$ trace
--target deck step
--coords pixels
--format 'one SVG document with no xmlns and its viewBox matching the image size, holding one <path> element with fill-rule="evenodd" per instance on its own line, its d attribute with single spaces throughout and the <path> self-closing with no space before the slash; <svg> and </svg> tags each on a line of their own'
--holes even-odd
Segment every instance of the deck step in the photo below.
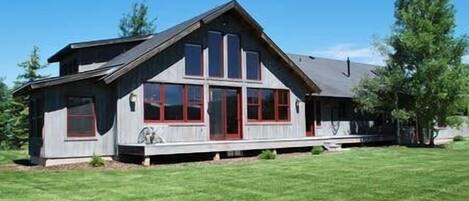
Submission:
<svg viewBox="0 0 469 201">
<path fill-rule="evenodd" d="M 325 142 L 324 144 L 324 148 L 328 151 L 342 151 L 342 147 L 341 144 L 338 144 L 334 142 Z"/>
</svg>

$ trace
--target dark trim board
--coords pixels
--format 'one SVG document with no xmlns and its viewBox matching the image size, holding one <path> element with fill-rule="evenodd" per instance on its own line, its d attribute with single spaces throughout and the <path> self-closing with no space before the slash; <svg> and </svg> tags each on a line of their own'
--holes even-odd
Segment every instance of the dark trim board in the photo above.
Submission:
<svg viewBox="0 0 469 201">
<path fill-rule="evenodd" d="M 179 154 L 200 153 L 233 151 L 256 150 L 270 149 L 291 148 L 317 146 L 321 146 L 329 142 L 341 144 L 361 143 L 374 142 L 390 142 L 394 140 L 394 136 L 378 135 L 351 135 L 349 136 L 335 136 L 313 137 L 282 139 L 249 140 L 207 141 L 209 142 L 185 142 L 177 143 L 155 144 L 148 145 L 144 144 L 124 144 L 118 145 L 119 155 L 149 156 L 166 155 Z"/>
</svg>

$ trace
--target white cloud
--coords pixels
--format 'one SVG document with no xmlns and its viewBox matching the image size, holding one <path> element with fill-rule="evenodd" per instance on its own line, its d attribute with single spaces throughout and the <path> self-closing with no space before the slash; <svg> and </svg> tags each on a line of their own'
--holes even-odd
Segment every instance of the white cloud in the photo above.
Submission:
<svg viewBox="0 0 469 201">
<path fill-rule="evenodd" d="M 463 63 L 469 64 L 469 55 L 465 55 L 464 57 L 463 55 L 463 61 L 462 59 Z"/>
<path fill-rule="evenodd" d="M 312 51 L 310 51 L 312 56 L 324 57 L 328 58 L 344 60 L 348 57 L 353 61 L 371 64 L 382 65 L 384 64 L 384 59 L 373 47 L 369 46 L 360 46 L 355 44 L 347 43 L 343 43 L 345 44 L 340 44 Z"/>
</svg>

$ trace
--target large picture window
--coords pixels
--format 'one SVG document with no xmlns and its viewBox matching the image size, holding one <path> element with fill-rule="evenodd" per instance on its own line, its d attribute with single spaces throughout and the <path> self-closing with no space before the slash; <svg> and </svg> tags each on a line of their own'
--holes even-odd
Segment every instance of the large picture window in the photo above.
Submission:
<svg viewBox="0 0 469 201">
<path fill-rule="evenodd" d="M 202 48 L 200 45 L 190 44 L 186 44 L 185 47 L 185 74 L 191 76 L 202 76 L 203 74 L 203 63 Z"/>
<path fill-rule="evenodd" d="M 263 89 L 247 88 L 248 120 L 253 121 L 290 121 L 290 107 L 289 92 L 288 90 L 272 89 Z"/>
<path fill-rule="evenodd" d="M 166 84 L 150 83 L 144 83 L 144 118 L 145 122 L 199 122 L 203 122 L 203 87 L 199 85 Z"/>
<path fill-rule="evenodd" d="M 227 51 L 228 55 L 227 59 L 228 63 L 227 69 L 228 67 L 228 78 L 235 78 L 240 79 L 241 77 L 241 56 L 240 41 L 238 36 L 233 34 L 228 34 L 227 37 Z"/>
<path fill-rule="evenodd" d="M 212 77 L 223 77 L 223 40 L 222 33 L 218 32 L 210 31 L 208 33 L 208 60 L 209 76 Z"/>
<path fill-rule="evenodd" d="M 95 118 L 94 103 L 94 99 L 90 97 L 67 97 L 67 137 L 95 137 Z"/>
<path fill-rule="evenodd" d="M 250 80 L 261 80 L 261 67 L 260 62 L 259 53 L 250 51 L 247 51 L 246 54 L 246 78 Z"/>
</svg>

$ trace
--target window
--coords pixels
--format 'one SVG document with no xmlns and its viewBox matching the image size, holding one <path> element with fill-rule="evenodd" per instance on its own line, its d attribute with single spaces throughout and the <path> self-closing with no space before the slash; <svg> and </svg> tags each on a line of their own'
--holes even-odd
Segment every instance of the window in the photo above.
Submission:
<svg viewBox="0 0 469 201">
<path fill-rule="evenodd" d="M 203 121 L 203 87 L 199 85 L 166 84 L 150 83 L 146 83 L 144 86 L 144 118 L 145 122 L 162 122 L 166 121 L 175 122 Z"/>
<path fill-rule="evenodd" d="M 290 107 L 289 92 L 288 90 L 266 89 L 261 89 L 247 88 L 247 98 L 248 110 L 247 114 L 248 116 L 248 120 L 257 121 L 289 121 L 290 117 Z"/>
<path fill-rule="evenodd" d="M 289 91 L 287 90 L 278 90 L 277 93 L 277 103 L 278 119 L 281 120 L 289 120 L 290 109 L 289 105 Z"/>
<path fill-rule="evenodd" d="M 183 92 L 184 86 L 182 85 L 170 84 L 166 84 L 164 88 L 164 119 L 169 121 L 174 120 L 182 120 L 184 119 L 183 114 Z"/>
<path fill-rule="evenodd" d="M 208 58 L 209 62 L 209 76 L 214 77 L 223 77 L 223 47 L 222 34 L 219 32 L 215 32 L 211 31 L 209 32 L 208 33 L 208 50 L 209 54 Z"/>
<path fill-rule="evenodd" d="M 186 75 L 195 76 L 202 76 L 203 74 L 202 49 L 201 45 L 187 44 L 185 46 L 185 73 Z"/>
<path fill-rule="evenodd" d="M 228 34 L 227 37 L 227 46 L 228 59 L 227 57 L 228 63 L 228 78 L 236 78 L 240 79 L 241 77 L 241 56 L 240 41 L 238 36 L 233 34 Z"/>
<path fill-rule="evenodd" d="M 261 93 L 261 100 L 262 105 L 261 109 L 262 113 L 262 120 L 275 120 L 275 107 L 274 90 L 267 89 L 263 89 Z"/>
<path fill-rule="evenodd" d="M 161 86 L 158 84 L 145 84 L 144 87 L 144 116 L 145 120 L 149 120 L 153 121 L 160 120 L 161 115 L 160 111 L 161 105 Z"/>
<path fill-rule="evenodd" d="M 259 53 L 255 52 L 248 51 L 247 53 L 246 51 L 246 75 L 247 79 L 252 80 L 261 80 L 261 68 L 260 64 Z"/>
<path fill-rule="evenodd" d="M 192 85 L 188 85 L 187 88 L 187 120 L 201 120 L 202 118 L 203 95 L 203 88 L 202 86 Z"/>
<path fill-rule="evenodd" d="M 261 119 L 260 118 L 260 113 L 259 111 L 260 109 L 259 92 L 261 90 L 257 89 L 248 89 L 247 91 L 247 95 L 248 119 L 257 120 Z"/>
<path fill-rule="evenodd" d="M 87 97 L 68 97 L 67 102 L 67 133 L 68 137 L 95 137 L 95 121 L 94 102 L 93 98 Z"/>
</svg>

